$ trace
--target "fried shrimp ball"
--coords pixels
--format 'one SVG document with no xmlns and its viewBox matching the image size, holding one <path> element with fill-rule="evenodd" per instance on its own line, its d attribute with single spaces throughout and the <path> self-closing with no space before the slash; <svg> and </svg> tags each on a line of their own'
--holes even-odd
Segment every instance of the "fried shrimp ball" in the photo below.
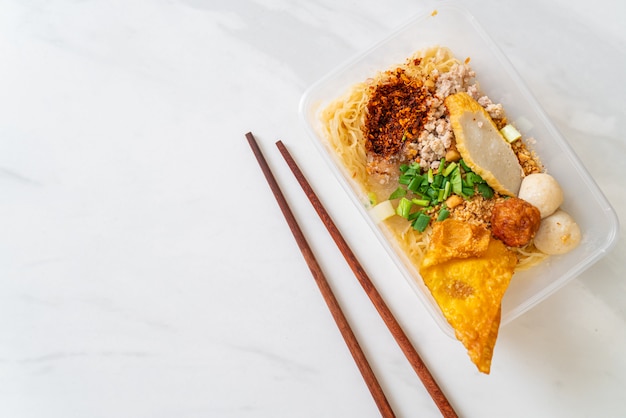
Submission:
<svg viewBox="0 0 626 418">
<path fill-rule="evenodd" d="M 551 175 L 544 173 L 534 173 L 527 176 L 523 179 L 518 193 L 518 197 L 530 203 L 539 209 L 542 219 L 552 214 L 563 202 L 563 192 L 557 181 Z"/>
<path fill-rule="evenodd" d="M 512 197 L 504 200 L 496 204 L 493 209 L 491 219 L 492 234 L 507 245 L 513 247 L 522 247 L 528 244 L 534 237 L 540 225 L 541 219 L 540 211 L 536 207 L 522 199 Z"/>
<path fill-rule="evenodd" d="M 542 220 L 541 225 L 535 237 L 534 242 L 535 246 L 543 253 L 553 255 L 567 253 L 578 245 L 581 239 L 581 232 L 579 227 L 572 217 L 567 213 L 562 210 L 557 210 L 553 214 Z"/>
</svg>

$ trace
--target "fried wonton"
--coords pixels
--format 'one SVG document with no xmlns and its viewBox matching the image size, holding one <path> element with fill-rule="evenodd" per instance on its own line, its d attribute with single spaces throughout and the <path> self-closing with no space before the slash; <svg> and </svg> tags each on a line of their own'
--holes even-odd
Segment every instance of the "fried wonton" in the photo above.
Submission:
<svg viewBox="0 0 626 418">
<path fill-rule="evenodd" d="M 430 246 L 421 264 L 421 268 L 442 263 L 451 259 L 458 258 L 465 258 L 479 256 L 486 251 L 490 240 L 490 232 L 484 227 L 451 219 L 445 221 L 436 223 L 432 233 Z"/>
<path fill-rule="evenodd" d="M 446 319 L 454 329 L 457 339 L 462 342 L 479 371 L 488 374 L 490 370 L 492 356 L 499 329 L 501 313 L 501 301 L 510 282 L 517 260 L 516 256 L 500 241 L 491 237 L 490 233 L 485 228 L 449 219 L 435 224 L 428 251 L 420 267 L 420 272 L 426 285 L 430 290 Z"/>
</svg>

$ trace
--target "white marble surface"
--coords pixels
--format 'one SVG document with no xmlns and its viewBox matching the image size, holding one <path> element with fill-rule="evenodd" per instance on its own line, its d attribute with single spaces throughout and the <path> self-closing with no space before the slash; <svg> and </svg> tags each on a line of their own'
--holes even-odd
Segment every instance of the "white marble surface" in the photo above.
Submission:
<svg viewBox="0 0 626 418">
<path fill-rule="evenodd" d="M 398 416 L 436 417 L 440 415 L 341 258 L 273 145 L 280 138 L 288 145 L 461 417 L 621 417 L 626 415 L 626 291 L 623 235 L 612 252 L 546 301 L 502 329 L 490 377 L 477 373 L 460 344 L 443 334 L 419 303 L 307 138 L 296 111 L 304 90 L 336 65 L 390 33 L 398 24 L 433 5 L 411 0 L 372 1 L 204 0 L 1 0 L 0 13 L 0 416 L 9 418 L 126 417 L 370 417 L 379 416 L 243 137 L 253 130 L 305 230 Z M 626 155 L 626 82 L 626 5 L 620 0 L 530 0 L 510 2 L 472 0 L 464 3 L 499 44 L 585 164 L 622 219 L 626 219 L 623 166 Z"/>
</svg>

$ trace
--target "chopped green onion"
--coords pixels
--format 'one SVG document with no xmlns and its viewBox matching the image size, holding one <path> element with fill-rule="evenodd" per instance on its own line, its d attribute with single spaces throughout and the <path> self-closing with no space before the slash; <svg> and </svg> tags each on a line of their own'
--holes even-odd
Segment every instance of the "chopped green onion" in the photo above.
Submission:
<svg viewBox="0 0 626 418">
<path fill-rule="evenodd" d="M 444 177 L 448 177 L 455 168 L 456 170 L 457 165 L 455 162 L 451 162 L 443 171 L 443 173 L 442 173 Z"/>
<path fill-rule="evenodd" d="M 440 162 L 438 169 L 438 173 L 442 173 L 446 166 L 446 162 L 445 157 L 443 157 Z"/>
<path fill-rule="evenodd" d="M 417 218 L 413 221 L 412 226 L 414 229 L 420 232 L 423 232 L 429 224 L 431 219 L 430 217 L 422 212 L 419 212 L 419 214 Z"/>
<path fill-rule="evenodd" d="M 443 182 L 444 178 L 445 177 L 441 174 L 437 174 L 434 176 L 434 180 L 432 184 L 434 186 L 432 187 L 440 188 Z"/>
<path fill-rule="evenodd" d="M 444 196 L 445 190 L 443 189 L 439 189 L 438 192 L 437 200 L 438 202 L 442 202 L 444 200 Z"/>
<path fill-rule="evenodd" d="M 407 138 L 407 136 L 405 132 L 401 140 L 401 142 L 405 142 Z"/>
<path fill-rule="evenodd" d="M 445 200 L 450 197 L 450 189 L 452 186 L 452 182 L 451 184 L 448 180 L 443 188 L 443 199 L 441 200 Z"/>
<path fill-rule="evenodd" d="M 407 188 L 412 191 L 416 193 L 419 189 L 419 188 L 425 179 L 422 175 L 417 175 L 408 183 Z"/>
<path fill-rule="evenodd" d="M 460 170 L 454 170 L 451 175 L 450 177 L 450 181 L 453 194 L 454 193 L 460 195 L 463 193 L 463 183 L 461 175 Z"/>
<path fill-rule="evenodd" d="M 426 190 L 426 194 L 430 199 L 437 200 L 438 198 L 438 190 L 440 189 L 436 189 L 431 187 Z"/>
<path fill-rule="evenodd" d="M 412 203 L 416 204 L 416 205 L 425 207 L 429 205 L 430 201 L 431 200 L 423 199 L 411 199 Z"/>
<path fill-rule="evenodd" d="M 393 200 L 398 198 L 403 197 L 407 194 L 407 192 L 404 188 L 400 187 L 399 187 L 389 196 L 389 200 Z"/>
<path fill-rule="evenodd" d="M 411 208 L 413 204 L 409 199 L 403 197 L 400 201 L 396 209 L 396 213 L 400 216 L 406 218 L 409 216 Z"/>
<path fill-rule="evenodd" d="M 407 219 L 408 221 L 412 223 L 422 212 L 423 211 L 418 211 L 410 213 Z"/>
<path fill-rule="evenodd" d="M 441 208 L 441 210 L 439 212 L 437 219 L 437 221 L 442 221 L 449 217 L 450 213 L 446 208 Z"/>
<path fill-rule="evenodd" d="M 399 167 L 399 171 L 403 173 L 407 171 L 409 168 L 410 167 L 406 164 L 401 164 Z"/>
<path fill-rule="evenodd" d="M 500 131 L 502 135 L 507 141 L 507 142 L 511 143 L 521 138 L 521 134 L 520 133 L 513 125 L 509 124 L 505 125 Z"/>
<path fill-rule="evenodd" d="M 410 166 L 406 171 L 404 174 L 411 177 L 416 175 L 419 173 L 419 169 L 412 166 Z"/>
<path fill-rule="evenodd" d="M 429 168 L 427 173 L 427 177 L 428 183 L 430 183 L 432 184 L 434 180 L 433 172 L 432 168 Z"/>
<path fill-rule="evenodd" d="M 466 172 L 470 172 L 472 171 L 470 167 L 465 163 L 463 159 L 462 159 L 458 161 L 460 165 L 464 170 Z"/>
<path fill-rule="evenodd" d="M 408 169 L 407 172 L 401 175 L 400 176 L 398 180 L 399 184 L 406 185 L 408 185 L 411 181 L 413 179 L 413 175 L 409 174 L 408 173 Z"/>
<path fill-rule="evenodd" d="M 462 195 L 468 197 L 470 197 L 474 195 L 474 189 L 470 187 L 462 187 Z"/>
</svg>

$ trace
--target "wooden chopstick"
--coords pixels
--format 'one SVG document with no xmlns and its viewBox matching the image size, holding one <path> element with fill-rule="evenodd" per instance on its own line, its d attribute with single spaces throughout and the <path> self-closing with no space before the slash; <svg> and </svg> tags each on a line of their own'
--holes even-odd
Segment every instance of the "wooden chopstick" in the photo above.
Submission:
<svg viewBox="0 0 626 418">
<path fill-rule="evenodd" d="M 305 260 L 336 323 L 351 353 L 380 412 L 383 417 L 395 417 L 394 413 L 353 332 L 327 280 L 289 206 L 274 176 L 253 135 L 249 132 L 246 137 L 271 189 L 290 228 Z"/>
<path fill-rule="evenodd" d="M 356 257 L 341 234 L 339 230 L 317 196 L 282 141 L 278 141 L 276 144 L 291 170 L 307 196 L 352 270 L 406 357 L 428 392 L 444 417 L 457 417 L 456 413 L 443 392 L 390 310 Z"/>
</svg>

